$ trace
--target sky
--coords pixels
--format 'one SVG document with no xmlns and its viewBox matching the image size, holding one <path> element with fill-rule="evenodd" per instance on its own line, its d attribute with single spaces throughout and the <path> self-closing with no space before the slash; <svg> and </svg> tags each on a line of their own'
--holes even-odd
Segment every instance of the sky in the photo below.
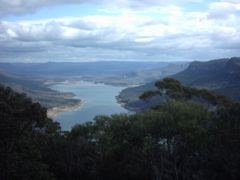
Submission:
<svg viewBox="0 0 240 180">
<path fill-rule="evenodd" d="M 240 0 L 0 0 L 0 62 L 82 62 L 105 61 L 194 61 L 192 60 L 204 61 L 215 59 L 236 57 L 240 57 Z"/>
</svg>

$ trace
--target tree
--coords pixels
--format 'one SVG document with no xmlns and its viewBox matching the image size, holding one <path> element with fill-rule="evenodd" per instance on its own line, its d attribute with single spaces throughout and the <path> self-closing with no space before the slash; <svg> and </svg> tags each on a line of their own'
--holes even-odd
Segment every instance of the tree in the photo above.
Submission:
<svg viewBox="0 0 240 180">
<path fill-rule="evenodd" d="M 240 102 L 235 102 L 230 104 L 226 107 L 218 107 L 215 112 L 213 116 L 213 120 L 210 127 L 207 161 L 206 168 L 209 168 L 210 174 L 214 174 L 216 179 L 222 178 L 225 179 L 240 179 L 240 173 L 239 171 L 240 167 Z"/>
<path fill-rule="evenodd" d="M 48 170 L 48 166 L 43 162 L 44 153 L 41 146 L 47 144 L 43 140 L 50 136 L 51 137 L 58 132 L 60 127 L 58 123 L 53 123 L 53 121 L 47 117 L 46 113 L 46 109 L 42 107 L 39 103 L 33 103 L 30 98 L 26 98 L 26 94 L 22 94 L 14 92 L 11 88 L 7 87 L 7 88 L 0 87 L 0 136 L 1 140 L 0 145 L 0 160 L 1 158 L 0 166 L 1 170 L 0 179 L 47 179 L 53 176 Z"/>
<path fill-rule="evenodd" d="M 151 98 L 157 95 L 161 95 L 165 94 L 171 98 L 176 100 L 181 101 L 193 100 L 199 102 L 203 102 L 208 103 L 215 106 L 218 105 L 227 107 L 229 105 L 234 102 L 227 96 L 225 95 L 220 95 L 210 90 L 204 89 L 198 89 L 182 85 L 179 81 L 172 78 L 165 77 L 162 81 L 156 81 L 155 86 L 160 90 L 158 91 L 148 91 L 143 93 L 139 98 L 144 100 L 147 101 Z"/>
<path fill-rule="evenodd" d="M 172 118 L 168 118 L 167 122 L 159 132 L 166 132 L 171 127 L 169 131 L 173 136 L 174 132 L 181 132 L 181 136 L 175 136 L 174 141 L 170 141 L 174 150 L 179 150 L 179 147 L 183 147 L 184 157 L 188 157 L 192 154 L 190 157 L 195 159 L 195 163 L 189 164 L 189 159 L 186 167 L 194 167 L 190 171 L 185 169 L 178 172 L 186 175 L 181 177 L 187 177 L 186 172 L 197 172 L 201 174 L 201 178 L 218 179 L 218 178 L 231 179 L 238 179 L 240 175 L 237 170 L 240 168 L 240 123 L 240 102 L 235 102 L 225 95 L 220 95 L 206 89 L 198 89 L 185 86 L 178 81 L 172 78 L 164 78 L 163 80 L 155 83 L 155 85 L 161 92 L 154 91 L 149 91 L 140 96 L 141 99 L 147 100 L 158 94 L 164 94 L 164 93 L 176 101 L 169 100 L 157 106 L 152 108 L 158 111 L 162 111 L 172 116 Z M 205 119 L 201 117 L 207 113 L 203 113 L 196 112 L 198 108 L 194 110 L 193 107 L 189 107 L 189 111 L 195 112 L 192 115 L 193 119 L 189 119 L 189 112 L 184 110 L 191 102 L 188 100 L 193 100 L 214 108 L 211 108 L 211 117 L 207 122 L 204 126 L 196 126 L 195 122 L 196 118 Z M 183 104 L 179 108 L 180 111 L 173 109 L 179 103 Z M 174 122 L 174 126 L 171 126 L 171 122 L 174 121 L 174 117 L 178 120 Z M 196 149 L 197 146 L 198 151 L 190 151 Z M 179 152 L 178 154 L 174 157 L 179 157 Z M 184 124 L 188 122 L 186 127 Z M 186 161 L 182 165 L 186 165 Z"/>
<path fill-rule="evenodd" d="M 148 100 L 153 96 L 167 94 L 169 98 L 157 106 L 146 111 L 133 114 L 114 114 L 110 116 L 99 115 L 95 117 L 93 122 L 75 125 L 70 132 L 61 132 L 59 124 L 46 117 L 46 110 L 37 103 L 33 103 L 26 95 L 13 92 L 10 88 L 0 88 L 0 140 L 0 166 L 1 170 L 0 179 L 100 179 L 154 179 L 158 180 L 163 179 L 239 179 L 240 157 L 240 103 L 234 102 L 227 97 L 205 89 L 199 89 L 183 86 L 180 82 L 170 78 L 156 83 L 161 91 L 147 91 L 140 97 Z M 210 109 L 207 103 L 215 107 Z"/>
</svg>

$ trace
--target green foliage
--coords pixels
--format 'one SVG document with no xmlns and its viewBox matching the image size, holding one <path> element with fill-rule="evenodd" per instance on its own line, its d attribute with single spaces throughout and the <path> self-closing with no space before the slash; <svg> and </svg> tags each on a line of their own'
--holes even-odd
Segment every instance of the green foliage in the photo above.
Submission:
<svg viewBox="0 0 240 180">
<path fill-rule="evenodd" d="M 46 116 L 46 109 L 31 101 L 26 95 L 15 93 L 9 88 L 1 88 L 0 95 L 0 117 L 1 123 L 0 136 L 2 140 L 0 144 L 0 157 L 1 179 L 102 179 L 106 180 L 115 179 L 144 179 L 236 179 L 240 179 L 240 103 L 230 102 L 228 97 L 219 95 L 207 90 L 200 90 L 182 85 L 173 79 L 167 79 L 158 85 L 165 91 L 173 90 L 168 94 L 176 99 L 166 100 L 156 107 L 141 113 L 129 114 L 114 114 L 110 116 L 101 115 L 95 116 L 94 121 L 75 125 L 70 132 L 59 132 L 59 124 L 50 120 Z M 211 110 L 204 104 L 186 100 L 194 97 L 201 98 L 207 102 L 218 103 L 217 107 Z M 143 98 L 154 95 L 160 95 L 156 92 L 146 92 Z M 175 90 L 180 94 L 178 99 L 174 94 Z"/>
<path fill-rule="evenodd" d="M 21 94 L 13 92 L 12 89 L 0 87 L 0 136 L 1 140 L 0 147 L 0 154 L 1 164 L 0 162 L 1 173 L 0 178 L 7 179 L 48 179 L 53 175 L 47 171 L 47 165 L 43 161 L 44 152 L 39 148 L 43 143 L 48 144 L 42 141 L 43 139 L 47 140 L 49 136 L 53 136 L 53 133 L 57 133 L 60 127 L 57 123 L 53 123 L 52 120 L 47 118 L 46 113 L 46 109 L 42 107 L 37 103 L 32 103 L 31 99 L 27 98 L 25 94 Z"/>
<path fill-rule="evenodd" d="M 96 158 L 98 175 L 100 179 L 193 179 L 218 179 L 222 177 L 226 179 L 238 179 L 240 175 L 237 170 L 239 167 L 239 129 L 239 104 L 235 104 L 228 108 L 222 106 L 213 113 L 204 105 L 193 102 L 172 100 L 163 102 L 158 108 L 158 110 L 150 110 L 144 113 L 130 114 L 132 115 L 122 114 L 117 114 L 110 116 L 97 116 L 92 124 L 88 126 L 91 137 L 96 144 L 95 148 L 98 153 L 98 158 Z M 224 142 L 224 138 L 231 138 L 231 140 Z M 228 115 L 228 119 L 224 118 Z M 85 128 L 81 127 L 81 131 Z"/>
<path fill-rule="evenodd" d="M 149 105 L 145 102 L 139 99 L 139 95 L 140 97 L 143 93 L 144 92 L 149 91 L 150 88 L 151 90 L 153 91 L 158 89 L 152 83 L 150 87 L 148 85 L 144 86 L 139 86 L 142 88 L 137 87 L 133 87 L 125 89 L 121 92 L 117 98 L 118 98 L 120 102 L 124 104 L 124 107 L 127 107 L 129 109 L 138 109 L 136 110 L 143 109 L 148 109 L 149 107 Z"/>
<path fill-rule="evenodd" d="M 160 96 L 163 94 L 159 91 L 146 91 L 138 98 L 146 100 L 147 99 L 150 97 L 159 95 Z"/>
<path fill-rule="evenodd" d="M 215 60 L 204 62 L 192 62 L 186 70 L 172 76 L 170 77 L 172 77 L 179 80 L 180 81 L 184 84 L 192 87 L 205 88 L 221 94 L 224 94 L 237 101 L 240 101 L 239 94 L 239 89 L 240 75 L 239 77 L 240 68 L 239 64 L 240 62 L 240 58 L 233 58 L 235 57 L 228 59 L 223 59 Z"/>
<path fill-rule="evenodd" d="M 209 103 L 213 105 L 222 105 L 227 106 L 233 102 L 230 98 L 225 95 L 219 95 L 214 92 L 210 90 L 204 89 L 197 89 L 182 85 L 179 81 L 172 78 L 165 78 L 161 81 L 157 81 L 155 84 L 156 87 L 162 91 L 147 91 L 142 94 L 139 98 L 145 100 L 149 99 L 157 95 L 161 95 L 165 93 L 168 96 L 173 99 L 178 100 L 184 101 L 193 99 L 196 101 L 203 101 L 207 103 Z"/>
<path fill-rule="evenodd" d="M 214 93 L 222 94 L 226 95 L 235 101 L 240 101 L 240 92 L 239 94 L 240 86 L 240 58 L 238 57 L 234 57 L 236 58 L 213 60 L 205 62 L 199 62 L 195 61 L 190 64 L 187 69 L 176 74 L 169 76 L 167 76 L 175 79 L 179 81 L 184 85 L 193 88 L 193 87 L 201 89 L 206 89 L 216 92 Z M 137 87 L 133 88 L 128 88 L 122 91 L 118 96 L 123 102 L 125 107 L 129 109 L 133 108 L 142 109 L 146 109 L 146 103 L 141 102 L 138 97 L 146 91 L 155 91 L 156 89 L 154 85 L 156 81 L 152 82 L 149 81 L 149 83 L 142 86 Z M 174 96 L 175 99 L 182 97 L 182 93 L 180 89 L 177 92 L 175 89 L 173 94 L 170 90 L 168 91 L 170 95 Z M 188 99 L 192 97 L 188 97 L 186 93 L 185 95 Z M 186 92 L 186 90 L 183 91 Z"/>
</svg>

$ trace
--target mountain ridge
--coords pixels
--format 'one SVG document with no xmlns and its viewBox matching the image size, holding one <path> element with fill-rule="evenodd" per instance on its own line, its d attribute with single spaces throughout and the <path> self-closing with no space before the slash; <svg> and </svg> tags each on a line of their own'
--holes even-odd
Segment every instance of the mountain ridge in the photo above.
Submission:
<svg viewBox="0 0 240 180">
<path fill-rule="evenodd" d="M 235 57 L 231 58 L 228 58 L 212 60 L 204 62 L 194 61 L 184 70 L 176 74 L 168 76 L 174 78 L 178 80 L 183 84 L 189 86 L 199 88 L 204 88 L 212 90 L 218 93 L 227 95 L 234 100 L 240 101 L 240 57 Z M 131 109 L 140 109 L 145 106 L 143 101 L 139 100 L 138 98 L 144 91 L 151 90 L 156 90 L 156 87 L 154 87 L 154 83 L 157 81 L 153 81 L 149 83 L 138 87 L 124 89 L 118 96 L 120 102 L 124 104 L 125 107 Z M 136 93 L 133 95 L 134 91 Z"/>
<path fill-rule="evenodd" d="M 109 77 L 104 79 L 101 79 L 94 82 L 98 83 L 102 83 L 112 85 L 134 86 L 142 85 L 147 83 L 148 82 L 156 80 L 179 72 L 182 71 L 188 67 L 189 63 L 181 63 L 179 64 L 175 63 L 171 63 L 167 65 L 168 66 L 152 69 L 143 71 L 135 72 L 131 72 L 126 74 L 118 75 L 113 77 Z"/>
<path fill-rule="evenodd" d="M 114 62 L 106 61 L 102 61 L 98 62 L 58 62 L 36 63 L 0 63 L 1 70 L 2 69 L 12 73 L 31 74 L 51 74 L 74 75 L 114 75 L 127 73 L 133 71 L 140 71 L 150 69 L 152 69 L 156 67 L 162 67 L 170 63 L 168 62 L 139 62 L 117 61 L 112 61 Z"/>
</svg>

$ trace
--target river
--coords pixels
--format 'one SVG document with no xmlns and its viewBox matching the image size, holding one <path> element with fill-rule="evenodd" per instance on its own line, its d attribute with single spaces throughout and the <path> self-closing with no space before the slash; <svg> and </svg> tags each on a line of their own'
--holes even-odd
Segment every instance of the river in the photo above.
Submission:
<svg viewBox="0 0 240 180">
<path fill-rule="evenodd" d="M 106 85 L 98 84 L 92 84 L 94 83 L 80 81 L 80 82 L 73 84 L 62 84 L 51 86 L 51 89 L 56 90 L 62 92 L 73 92 L 76 96 L 73 98 L 80 99 L 88 101 L 82 105 L 79 109 L 72 111 L 64 112 L 58 115 L 54 120 L 59 122 L 63 130 L 71 130 L 71 127 L 77 124 L 81 124 L 88 121 L 93 121 L 93 118 L 97 115 L 110 115 L 116 113 L 130 113 L 130 111 L 124 108 L 117 103 L 115 97 L 126 87 L 118 87 Z"/>
</svg>

